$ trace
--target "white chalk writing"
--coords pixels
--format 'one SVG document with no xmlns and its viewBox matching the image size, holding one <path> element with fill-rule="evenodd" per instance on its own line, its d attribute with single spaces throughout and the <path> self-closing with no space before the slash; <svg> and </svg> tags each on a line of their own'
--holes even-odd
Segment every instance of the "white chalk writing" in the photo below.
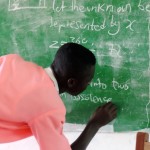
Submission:
<svg viewBox="0 0 150 150">
<path fill-rule="evenodd" d="M 148 3 L 142 2 L 142 0 L 139 0 L 138 8 L 143 11 L 150 12 L 150 2 Z"/>
<path fill-rule="evenodd" d="M 85 6 L 81 4 L 77 3 L 77 1 L 76 0 L 72 0 L 70 6 L 66 6 L 68 5 L 62 0 L 60 5 L 58 7 L 57 2 L 56 0 L 53 0 L 53 10 L 56 12 L 63 12 L 65 8 L 66 9 L 71 9 L 69 10 L 83 13 L 88 12 L 101 13 L 105 12 L 110 13 L 131 13 L 132 9 L 131 5 L 130 3 L 117 7 L 116 7 L 113 5 L 108 4 L 104 3 L 98 3 L 94 5 L 91 5 Z"/>
<path fill-rule="evenodd" d="M 65 28 L 69 29 L 67 28 L 78 30 L 85 30 L 95 32 L 99 32 L 103 30 L 108 30 L 107 32 L 108 34 L 113 36 L 118 34 L 121 30 L 121 24 L 127 24 L 124 28 L 128 29 L 130 31 L 134 31 L 133 27 L 136 21 L 137 20 L 124 20 L 124 22 L 119 21 L 115 21 L 114 18 L 113 14 L 110 22 L 108 19 L 106 23 L 106 19 L 104 18 L 102 22 L 96 23 L 96 21 L 95 19 L 91 19 L 93 20 L 87 22 L 83 22 L 79 20 L 55 20 L 52 16 L 50 19 L 50 23 L 49 27 L 52 28 L 57 28 L 59 33 L 65 29 Z"/>
<path fill-rule="evenodd" d="M 103 103 L 112 101 L 112 98 L 111 97 L 103 96 L 105 97 L 101 96 L 96 96 L 92 94 L 81 94 L 77 96 L 69 96 L 70 100 L 77 101 L 79 101 L 88 102 L 88 101 L 92 103 Z M 65 93 L 61 94 L 62 99 L 64 96 L 65 100 L 67 97 Z"/>
<path fill-rule="evenodd" d="M 125 90 L 125 91 L 129 89 L 129 85 L 126 83 L 120 83 L 114 79 L 113 78 L 112 85 L 114 89 L 115 90 L 122 89 L 120 90 Z"/>
<path fill-rule="evenodd" d="M 57 49 L 62 45 L 68 42 L 71 42 L 81 44 L 86 44 L 88 42 L 86 38 L 76 37 L 78 38 L 71 36 L 73 37 L 69 37 L 68 41 L 59 41 L 61 42 L 57 41 L 52 41 L 52 42 L 49 46 L 49 48 L 56 48 Z"/>
<path fill-rule="evenodd" d="M 37 0 L 36 2 L 33 0 L 9 0 L 9 4 L 8 11 L 14 11 L 24 9 L 37 9 L 46 8 L 46 5 L 45 0 Z"/>
<path fill-rule="evenodd" d="M 112 92 L 113 90 L 117 92 L 118 90 L 120 91 L 122 91 L 120 90 L 125 91 L 129 90 L 129 86 L 128 81 L 122 82 L 120 82 L 122 83 L 118 82 L 114 77 L 113 80 L 109 82 L 111 83 L 106 82 L 108 83 L 102 82 L 100 78 L 95 79 L 97 80 L 91 82 L 90 85 L 91 89 L 96 88 L 96 90 L 98 93 L 103 90 L 107 90 L 109 88 Z M 102 103 L 112 101 L 112 99 L 110 96 L 109 98 L 107 93 L 107 96 L 106 96 L 99 94 L 93 95 L 92 93 L 89 93 L 85 94 L 81 94 L 77 96 L 71 96 L 70 94 L 69 99 L 76 101 L 83 101 L 87 102 L 88 101 L 94 103 Z M 63 93 L 63 94 L 60 95 L 66 99 L 68 99 L 67 94 Z"/>
<path fill-rule="evenodd" d="M 96 78 L 98 79 L 94 82 L 91 82 L 90 85 L 92 87 L 97 87 L 104 90 L 107 89 L 107 84 L 102 82 L 101 82 L 100 78 Z"/>
<path fill-rule="evenodd" d="M 128 84 L 129 81 L 128 80 L 124 82 L 121 82 L 121 83 L 114 78 L 113 79 L 110 84 L 108 83 L 106 83 L 102 82 L 100 78 L 97 78 L 96 81 L 92 81 L 90 84 L 91 87 L 95 87 L 101 89 L 101 90 L 105 90 L 112 85 L 112 89 L 113 88 L 112 90 L 122 90 L 125 91 L 129 89 L 129 82 Z"/>
<path fill-rule="evenodd" d="M 69 5 L 68 6 L 64 0 L 59 1 L 60 5 L 56 4 L 58 3 L 58 0 L 53 0 L 51 9 L 52 8 L 54 12 L 61 12 L 65 11 L 65 9 L 76 12 L 84 13 L 86 12 L 90 13 L 92 12 L 97 13 L 101 13 L 123 14 L 121 13 L 128 14 L 126 13 L 130 14 L 132 11 L 132 7 L 130 3 L 124 4 L 121 6 L 116 7 L 116 6 L 111 4 L 101 3 L 98 2 L 97 4 L 85 6 L 83 4 L 77 3 L 77 0 L 71 0 Z M 9 0 L 9 5 L 8 10 L 11 11 L 19 10 L 24 9 L 46 8 L 49 6 L 46 6 L 46 0 L 37 0 L 36 3 L 31 0 Z M 150 3 L 145 3 L 144 0 L 139 0 L 138 7 L 139 9 L 143 11 L 150 12 Z"/>
</svg>

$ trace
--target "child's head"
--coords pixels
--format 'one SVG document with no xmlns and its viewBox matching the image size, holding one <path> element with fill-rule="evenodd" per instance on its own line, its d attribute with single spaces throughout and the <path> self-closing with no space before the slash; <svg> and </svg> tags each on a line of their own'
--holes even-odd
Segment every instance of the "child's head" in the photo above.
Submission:
<svg viewBox="0 0 150 150">
<path fill-rule="evenodd" d="M 66 92 L 72 95 L 76 95 L 80 93 L 85 90 L 87 86 L 91 81 L 94 75 L 95 66 L 96 60 L 94 54 L 89 50 L 81 45 L 74 43 L 67 43 L 65 44 L 59 48 L 55 56 L 55 58 L 51 66 L 54 72 L 56 78 L 58 82 L 60 93 L 65 92 Z"/>
</svg>

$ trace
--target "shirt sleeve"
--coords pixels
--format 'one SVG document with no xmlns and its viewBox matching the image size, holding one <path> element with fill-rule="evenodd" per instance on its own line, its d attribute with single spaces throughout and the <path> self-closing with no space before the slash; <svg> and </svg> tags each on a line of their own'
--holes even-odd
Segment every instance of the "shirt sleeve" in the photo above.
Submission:
<svg viewBox="0 0 150 150">
<path fill-rule="evenodd" d="M 44 114 L 44 115 L 39 116 L 39 117 L 34 119 L 34 120 L 29 122 L 29 126 L 30 126 L 32 132 L 40 146 L 40 150 L 71 150 L 69 143 L 66 138 L 63 134 L 63 123 L 60 119 L 59 121 L 59 117 L 57 117 L 57 113 L 56 111 L 52 111 L 54 112 L 49 112 Z M 55 115 L 56 117 L 54 117 Z"/>
</svg>

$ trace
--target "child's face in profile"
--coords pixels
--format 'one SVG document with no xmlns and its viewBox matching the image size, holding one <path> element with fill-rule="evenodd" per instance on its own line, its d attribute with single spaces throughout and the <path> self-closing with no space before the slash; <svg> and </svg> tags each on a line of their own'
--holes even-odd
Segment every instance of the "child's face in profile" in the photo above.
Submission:
<svg viewBox="0 0 150 150">
<path fill-rule="evenodd" d="M 85 76 L 81 79 L 80 80 L 79 82 L 78 80 L 77 86 L 73 89 L 68 92 L 69 94 L 74 95 L 74 96 L 79 94 L 83 92 L 87 87 L 90 83 L 94 76 L 95 68 L 95 66 L 90 66 L 92 67 L 89 67 L 88 71 L 87 71 Z"/>
</svg>

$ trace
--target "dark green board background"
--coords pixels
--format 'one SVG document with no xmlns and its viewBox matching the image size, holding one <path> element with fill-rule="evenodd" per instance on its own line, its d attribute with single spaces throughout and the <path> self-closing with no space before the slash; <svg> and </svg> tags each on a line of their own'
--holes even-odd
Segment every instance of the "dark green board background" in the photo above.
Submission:
<svg viewBox="0 0 150 150">
<path fill-rule="evenodd" d="M 115 131 L 132 131 L 150 127 L 150 97 L 149 99 L 150 72 L 150 4 L 149 0 L 125 0 L 123 1 L 117 0 L 49 0 L 0 0 L 0 55 L 11 53 L 18 53 L 26 59 L 35 62 L 44 67 L 47 67 L 52 61 L 58 47 L 66 42 L 74 42 L 79 43 L 89 48 L 95 55 L 97 59 L 96 72 L 95 76 L 91 84 L 85 92 L 76 97 L 65 94 L 61 95 L 65 103 L 67 110 L 67 122 L 74 123 L 86 123 L 90 115 L 95 109 L 98 106 L 109 101 L 113 101 L 118 106 L 119 110 L 118 117 L 113 123 Z"/>
</svg>

